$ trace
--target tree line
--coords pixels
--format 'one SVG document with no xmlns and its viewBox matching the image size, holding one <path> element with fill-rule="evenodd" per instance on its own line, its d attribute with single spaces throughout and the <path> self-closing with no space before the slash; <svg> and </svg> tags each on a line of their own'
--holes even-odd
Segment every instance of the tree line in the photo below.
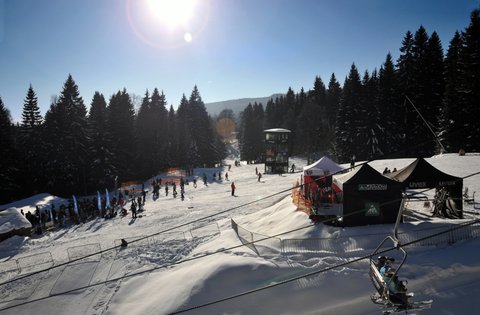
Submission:
<svg viewBox="0 0 480 315">
<path fill-rule="evenodd" d="M 434 31 L 430 36 L 422 25 L 416 32 L 407 31 L 403 39 L 399 57 L 395 62 L 389 52 L 379 70 L 365 71 L 362 76 L 353 62 L 342 87 L 333 73 L 326 87 L 321 77 L 316 77 L 312 89 L 306 92 L 302 89 L 296 94 L 290 87 L 285 95 L 269 100 L 265 107 L 261 104 L 249 104 L 240 115 L 239 136 L 242 159 L 251 160 L 261 159 L 264 150 L 262 146 L 263 130 L 273 128 L 285 128 L 292 131 L 290 153 L 308 156 L 329 154 L 341 163 L 348 162 L 354 154 L 358 161 L 386 157 L 428 157 L 440 152 L 458 152 L 462 149 L 468 152 L 480 152 L 480 107 L 480 26 L 479 9 L 472 11 L 470 23 L 462 32 L 457 31 L 451 40 L 445 55 L 438 34 Z"/>
<path fill-rule="evenodd" d="M 407 157 L 430 156 L 440 151 L 455 152 L 462 149 L 468 152 L 480 151 L 480 24 L 479 9 L 471 13 L 470 23 L 463 31 L 454 33 L 445 55 L 437 33 L 428 34 L 423 25 L 414 33 L 408 31 L 403 39 L 399 57 L 395 62 L 389 52 L 379 70 L 365 71 L 362 76 L 353 62 L 342 87 L 333 73 L 327 85 L 317 75 L 312 90 L 295 93 L 290 87 L 285 95 L 270 100 L 265 104 L 249 104 L 239 116 L 238 135 L 242 160 L 260 160 L 264 152 L 263 129 L 284 128 L 292 130 L 290 152 L 307 156 L 329 154 L 341 163 L 349 161 L 353 154 L 359 160 L 387 157 Z M 87 194 L 125 180 L 146 179 L 169 167 L 213 166 L 226 156 L 226 148 L 216 129 L 216 120 L 222 119 L 223 133 L 230 133 L 231 110 L 214 119 L 209 116 L 196 85 L 188 99 L 183 95 L 177 110 L 167 106 L 165 95 L 157 89 L 146 93 L 137 112 L 134 107 L 131 96 L 125 89 L 111 96 L 108 103 L 101 93 L 95 92 L 88 112 L 74 79 L 69 75 L 58 98 L 54 100 L 43 118 L 40 113 L 36 93 L 31 85 L 28 89 L 23 108 L 21 124 L 13 124 L 8 110 L 0 97 L 0 144 L 2 152 L 0 163 L 0 203 L 44 191 L 64 196 L 74 193 Z"/>
<path fill-rule="evenodd" d="M 0 120 L 2 156 L 0 163 L 0 203 L 46 191 L 61 196 L 76 194 L 86 195 L 105 188 L 112 188 L 123 181 L 130 180 L 145 180 L 170 167 L 191 168 L 201 166 L 212 166 L 222 161 L 226 153 L 223 142 L 214 130 L 215 122 L 208 114 L 197 87 L 194 87 L 189 99 L 184 94 L 176 111 L 171 106 L 167 109 L 166 96 L 155 87 L 151 95 L 147 89 L 137 112 L 128 92 L 124 89 L 111 96 L 108 102 L 101 93 L 95 92 L 88 112 L 74 79 L 69 75 L 59 96 L 53 100 L 44 118 L 40 113 L 36 93 L 30 84 L 24 102 L 21 123 L 13 124 L 8 110 L 0 97 Z"/>
</svg>

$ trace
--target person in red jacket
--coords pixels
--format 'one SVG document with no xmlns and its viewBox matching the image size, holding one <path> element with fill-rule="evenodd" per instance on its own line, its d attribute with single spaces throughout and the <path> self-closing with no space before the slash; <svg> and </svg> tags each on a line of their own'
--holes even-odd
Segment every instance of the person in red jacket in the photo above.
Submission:
<svg viewBox="0 0 480 315">
<path fill-rule="evenodd" d="M 234 196 L 236 187 L 233 181 L 231 184 L 231 195 Z"/>
</svg>

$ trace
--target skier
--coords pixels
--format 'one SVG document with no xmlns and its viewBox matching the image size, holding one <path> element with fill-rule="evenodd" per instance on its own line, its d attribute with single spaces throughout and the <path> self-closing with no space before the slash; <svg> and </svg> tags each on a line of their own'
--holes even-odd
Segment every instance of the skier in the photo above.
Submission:
<svg viewBox="0 0 480 315">
<path fill-rule="evenodd" d="M 233 181 L 231 184 L 231 196 L 234 196 L 236 187 Z"/>
<path fill-rule="evenodd" d="M 261 172 L 258 172 L 258 180 L 256 181 L 260 182 L 260 181 L 262 177 L 262 176 Z"/>
<path fill-rule="evenodd" d="M 228 182 L 228 172 L 226 172 L 225 174 L 225 178 Z"/>
</svg>

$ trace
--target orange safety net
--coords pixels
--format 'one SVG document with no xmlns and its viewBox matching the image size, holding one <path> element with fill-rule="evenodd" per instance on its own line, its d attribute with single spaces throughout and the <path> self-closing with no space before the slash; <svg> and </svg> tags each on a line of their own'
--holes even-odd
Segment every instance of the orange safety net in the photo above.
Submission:
<svg viewBox="0 0 480 315">
<path fill-rule="evenodd" d="M 297 210 L 300 211 L 304 212 L 309 216 L 314 213 L 313 212 L 311 206 L 312 208 L 312 203 L 310 200 L 306 200 L 301 192 L 299 185 L 298 180 L 297 180 L 292 189 L 292 202 L 297 206 Z"/>
</svg>

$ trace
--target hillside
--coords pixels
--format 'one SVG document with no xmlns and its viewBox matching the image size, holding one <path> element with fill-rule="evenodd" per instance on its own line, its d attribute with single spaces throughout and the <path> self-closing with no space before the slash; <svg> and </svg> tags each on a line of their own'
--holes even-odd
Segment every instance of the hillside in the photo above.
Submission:
<svg viewBox="0 0 480 315">
<path fill-rule="evenodd" d="M 249 98 L 244 98 L 240 99 L 223 101 L 207 103 L 205 105 L 208 113 L 212 116 L 218 115 L 222 110 L 227 109 L 231 109 L 236 114 L 240 113 L 250 103 L 253 105 L 255 102 L 262 103 L 265 108 L 267 102 L 273 98 L 275 101 L 275 98 L 283 95 L 279 93 L 277 94 L 273 94 L 267 97 Z"/>
</svg>

